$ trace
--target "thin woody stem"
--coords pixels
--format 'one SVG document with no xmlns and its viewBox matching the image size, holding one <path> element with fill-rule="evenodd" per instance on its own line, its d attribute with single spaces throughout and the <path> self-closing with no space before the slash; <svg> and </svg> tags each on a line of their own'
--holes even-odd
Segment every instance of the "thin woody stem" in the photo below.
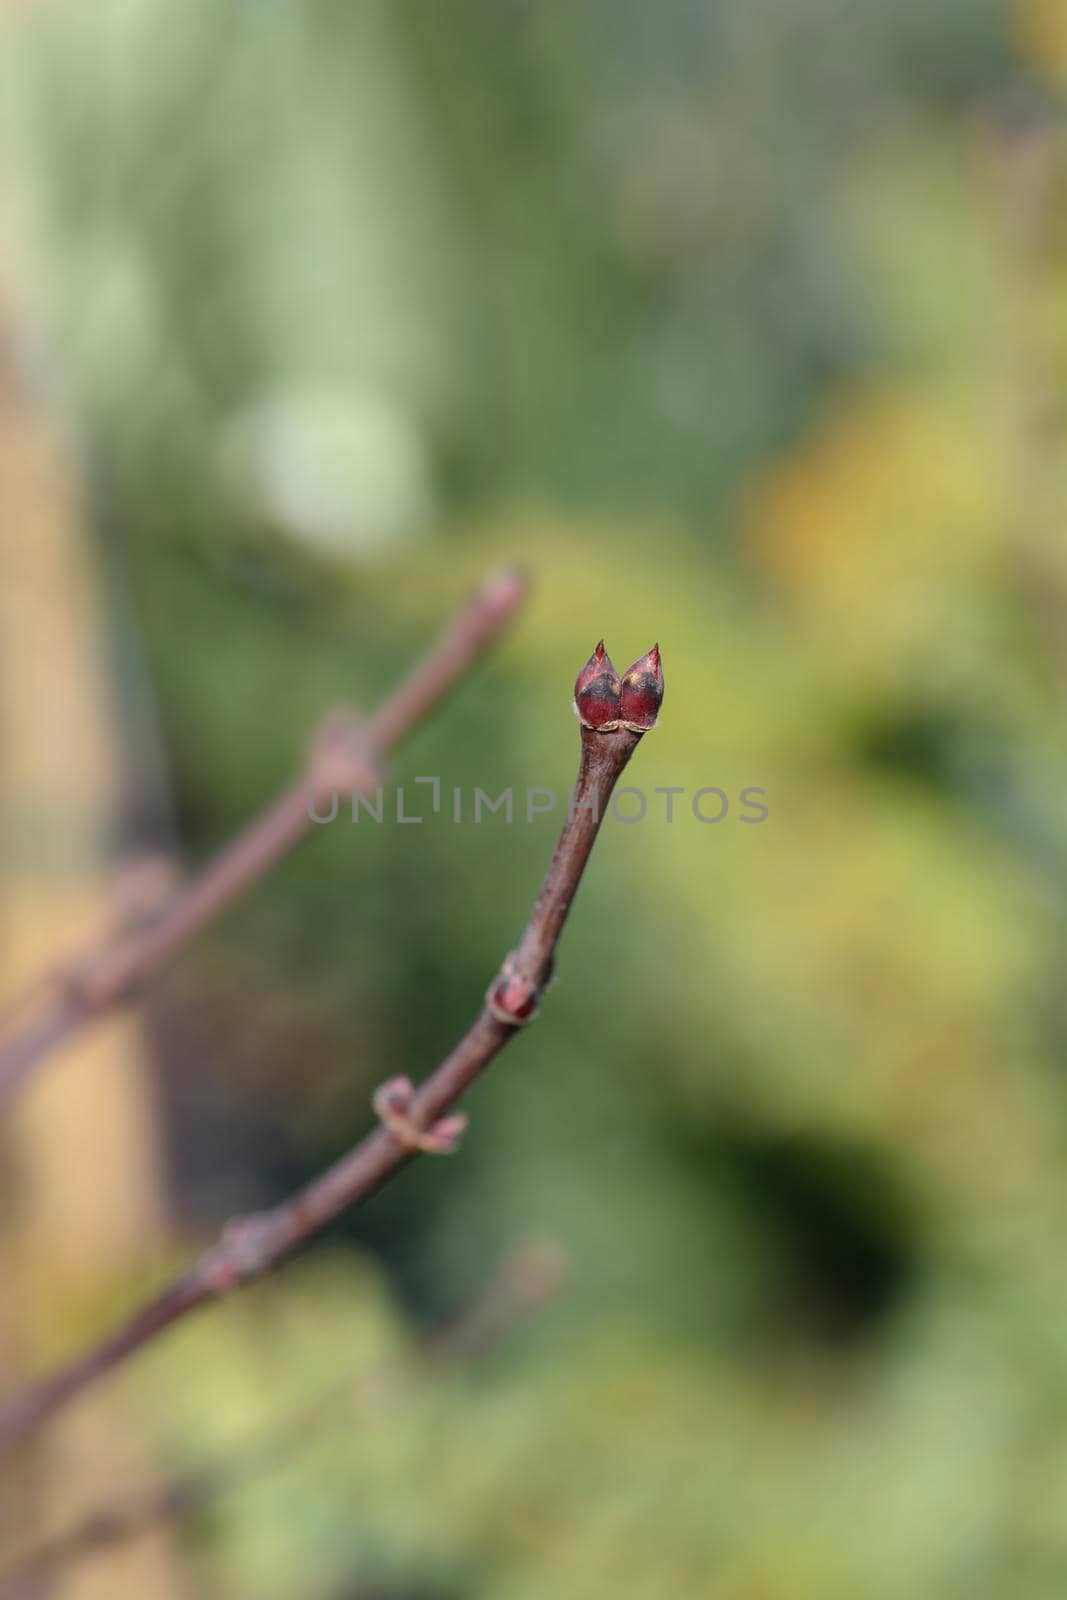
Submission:
<svg viewBox="0 0 1067 1600">
<path fill-rule="evenodd" d="M 364 724 L 351 712 L 331 713 L 319 727 L 298 780 L 240 832 L 199 874 L 178 889 L 153 917 L 122 929 L 67 969 L 59 968 L 33 986 L 34 1005 L 21 1008 L 18 1021 L 0 1040 L 0 1102 L 16 1090 L 47 1057 L 85 1026 L 133 999 L 188 944 L 240 898 L 313 829 L 315 804 L 333 793 L 369 793 L 379 784 L 382 759 L 437 705 L 508 625 L 524 598 L 525 582 L 515 571 L 492 575 L 461 609 L 434 648 Z"/>
<path fill-rule="evenodd" d="M 514 967 L 540 990 L 550 977 L 554 951 L 615 785 L 639 741 L 641 735 L 624 729 L 600 734 L 582 726 L 580 768 L 567 819 L 534 909 L 514 956 Z"/>
<path fill-rule="evenodd" d="M 21 1558 L 0 1580 L 0 1600 L 18 1600 L 26 1585 L 50 1581 L 73 1563 L 162 1526 L 183 1521 L 249 1481 L 290 1462 L 295 1452 L 305 1448 L 325 1430 L 394 1404 L 426 1382 L 476 1360 L 502 1343 L 517 1325 L 535 1315 L 558 1294 L 568 1270 L 564 1256 L 554 1245 L 532 1240 L 518 1244 L 482 1291 L 455 1317 L 418 1340 L 413 1350 L 362 1376 L 334 1384 L 313 1403 L 258 1434 L 249 1444 L 227 1453 L 199 1469 L 115 1505 L 98 1510 L 65 1531 L 43 1541 Z"/>
<path fill-rule="evenodd" d="M 534 1012 L 516 1004 L 516 997 L 538 996 L 550 977 L 557 942 L 617 781 L 642 735 L 626 728 L 597 732 L 581 727 L 582 753 L 576 790 L 544 883 L 519 943 L 465 1035 L 409 1099 L 400 1126 L 380 1124 L 332 1166 L 283 1203 L 227 1224 L 215 1245 L 120 1328 L 68 1366 L 12 1397 L 0 1411 L 0 1455 L 7 1454 L 76 1396 L 175 1323 L 202 1306 L 265 1274 L 349 1207 L 366 1200 L 425 1147 L 418 1142 L 459 1099 Z"/>
</svg>

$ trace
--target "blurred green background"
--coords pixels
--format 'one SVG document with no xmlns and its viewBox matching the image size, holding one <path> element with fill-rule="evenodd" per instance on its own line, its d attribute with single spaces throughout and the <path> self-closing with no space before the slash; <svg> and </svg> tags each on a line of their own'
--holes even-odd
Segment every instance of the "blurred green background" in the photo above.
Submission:
<svg viewBox="0 0 1067 1600">
<path fill-rule="evenodd" d="M 192 1594 L 451 1597 L 766 1600 L 1059 1597 L 1067 1590 L 1067 817 L 1063 803 L 1067 690 L 1067 6 L 1045 0 L 101 0 L 15 6 L 3 44 L 4 223 L 23 351 L 80 468 L 106 600 L 126 767 L 121 838 L 204 858 L 287 779 L 320 712 L 345 698 L 372 705 L 485 568 L 519 559 L 536 586 L 516 632 L 397 757 L 396 782 L 568 787 L 577 761 L 571 680 L 602 633 L 620 668 L 660 639 L 668 684 L 662 723 L 634 758 L 633 784 L 766 788 L 768 823 L 608 825 L 597 848 L 541 1019 L 470 1097 L 471 1129 L 458 1160 L 420 1163 L 293 1268 L 169 1338 L 120 1380 L 168 1470 L 198 1460 L 462 1303 L 522 1232 L 556 1238 L 574 1263 L 565 1295 L 484 1363 L 362 1428 L 336 1430 L 185 1527 L 177 1556 Z M 177 967 L 147 1011 L 163 1111 L 174 1259 L 230 1212 L 280 1197 L 368 1127 L 370 1091 L 388 1073 L 424 1074 L 465 1026 L 540 883 L 557 822 L 452 824 L 446 813 L 419 826 L 327 827 Z M 65 1350 L 108 1320 L 98 1305 L 54 1336 Z"/>
</svg>

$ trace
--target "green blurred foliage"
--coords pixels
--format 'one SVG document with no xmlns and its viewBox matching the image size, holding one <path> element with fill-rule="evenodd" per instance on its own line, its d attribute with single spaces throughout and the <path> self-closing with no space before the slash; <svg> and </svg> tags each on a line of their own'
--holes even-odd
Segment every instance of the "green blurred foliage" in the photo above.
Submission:
<svg viewBox="0 0 1067 1600">
<path fill-rule="evenodd" d="M 769 823 L 702 825 L 688 811 L 604 830 L 542 1018 L 477 1092 L 461 1160 L 420 1164 L 339 1232 L 333 1248 L 179 1334 L 129 1378 L 175 1462 L 195 1459 L 472 1292 L 509 1241 L 532 1226 L 558 1237 L 576 1263 L 566 1299 L 493 1359 L 224 1501 L 189 1540 L 208 1593 L 331 1593 L 366 1576 L 400 1593 L 537 1597 L 1054 1597 L 1067 1582 L 1067 1436 L 1064 919 L 1065 508 L 1067 35 L 1056 0 L 878 0 L 385 4 L 383 0 L 113 0 L 34 7 L 8 64 L 6 135 L 36 355 L 94 482 L 100 552 L 149 669 L 189 854 L 215 846 L 284 779 L 323 707 L 380 695 L 484 566 L 521 558 L 537 585 L 516 635 L 397 759 L 397 782 L 437 772 L 448 787 L 568 786 L 576 757 L 567 686 L 601 632 L 620 666 L 660 637 L 669 681 L 663 721 L 631 768 L 635 785 L 767 789 Z M 179 1198 L 190 1225 L 281 1192 L 364 1129 L 372 1085 L 393 1070 L 422 1074 L 461 1029 L 521 923 L 551 847 L 555 820 L 454 826 L 446 813 L 417 827 L 334 824 L 184 964 L 158 1005 Z"/>
</svg>

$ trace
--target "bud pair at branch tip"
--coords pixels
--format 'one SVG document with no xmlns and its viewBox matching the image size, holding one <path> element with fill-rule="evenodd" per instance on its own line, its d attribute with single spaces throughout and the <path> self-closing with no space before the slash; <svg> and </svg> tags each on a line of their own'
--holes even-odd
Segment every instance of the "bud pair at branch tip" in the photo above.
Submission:
<svg viewBox="0 0 1067 1600">
<path fill-rule="evenodd" d="M 583 726 L 597 732 L 609 732 L 621 727 L 642 734 L 655 726 L 664 694 L 664 681 L 658 644 L 631 665 L 620 679 L 601 640 L 576 680 L 574 695 L 575 709 Z"/>
</svg>

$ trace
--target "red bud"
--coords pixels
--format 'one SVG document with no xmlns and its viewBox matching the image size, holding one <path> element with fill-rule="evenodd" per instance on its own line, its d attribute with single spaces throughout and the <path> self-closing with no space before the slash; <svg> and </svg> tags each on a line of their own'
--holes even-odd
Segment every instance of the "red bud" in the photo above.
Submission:
<svg viewBox="0 0 1067 1600">
<path fill-rule="evenodd" d="M 489 1009 L 497 1019 L 515 1026 L 520 1026 L 531 1020 L 538 1010 L 539 992 L 531 982 L 515 972 L 510 955 L 503 968 L 491 984 L 486 998 Z"/>
<path fill-rule="evenodd" d="M 623 726 L 634 732 L 644 732 L 655 726 L 664 691 L 664 682 L 658 645 L 654 645 L 652 649 L 629 668 L 622 679 L 620 720 Z"/>
<path fill-rule="evenodd" d="M 583 725 L 596 731 L 609 731 L 619 727 L 620 711 L 620 683 L 618 675 L 601 640 L 589 660 L 579 674 L 575 684 L 574 697 L 575 708 Z"/>
</svg>

